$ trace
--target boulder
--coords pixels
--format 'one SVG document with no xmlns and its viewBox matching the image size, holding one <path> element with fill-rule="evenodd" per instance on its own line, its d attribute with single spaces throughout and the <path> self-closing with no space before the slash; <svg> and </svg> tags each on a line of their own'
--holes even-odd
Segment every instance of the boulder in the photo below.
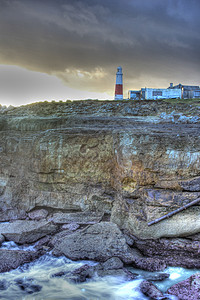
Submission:
<svg viewBox="0 0 200 300">
<path fill-rule="evenodd" d="M 48 213 L 48 211 L 44 209 L 37 209 L 39 210 L 35 210 L 28 213 L 28 217 L 32 220 L 38 220 L 45 219 L 47 217 Z"/>
<path fill-rule="evenodd" d="M 90 266 L 86 264 L 76 269 L 68 276 L 67 276 L 68 278 L 76 283 L 78 283 L 85 282 L 88 278 L 92 278 L 94 274 L 95 270 L 93 266 Z"/>
<path fill-rule="evenodd" d="M 11 223 L 0 223 L 0 234 L 2 234 L 7 240 L 14 241 L 14 242 L 19 244 L 32 243 L 49 234 L 55 233 L 57 229 L 57 227 L 49 222 L 44 220 L 38 221 L 20 220 L 16 220 L 18 221 L 14 221 Z"/>
<path fill-rule="evenodd" d="M 140 289 L 142 293 L 146 296 L 147 296 L 153 300 L 156 299 L 154 300 L 166 299 L 163 295 L 163 294 L 160 290 L 159 291 L 157 287 L 150 282 L 148 281 L 142 281 L 140 285 Z"/>
<path fill-rule="evenodd" d="M 138 275 L 134 274 L 123 267 L 124 265 L 122 261 L 117 257 L 112 257 L 105 262 L 101 263 L 94 267 L 95 270 L 98 276 L 102 277 L 107 276 L 115 276 L 124 277 L 126 281 L 127 280 L 132 280 L 136 278 L 137 276 Z"/>
<path fill-rule="evenodd" d="M 122 233 L 117 226 L 118 225 L 108 222 L 101 222 L 74 233 L 65 236 L 55 244 L 55 249 L 62 253 L 67 257 L 73 260 L 86 259 L 99 261 L 103 262 L 114 256 L 119 258 L 125 263 L 129 263 L 133 262 L 136 257 L 140 257 L 139 252 L 135 251 L 128 246 L 126 242 L 125 238 Z"/>
<path fill-rule="evenodd" d="M 83 282 L 87 280 L 88 278 L 92 278 L 95 274 L 96 275 L 100 277 L 111 276 L 123 277 L 126 280 L 132 280 L 134 279 L 138 276 L 128 271 L 127 269 L 123 268 L 123 264 L 121 260 L 116 257 L 114 257 L 109 259 L 105 262 L 99 264 L 95 266 L 90 266 L 86 264 L 74 270 L 70 276 L 68 274 L 68 278 L 69 278 L 77 283 Z M 67 274 L 61 274 L 57 273 L 59 274 L 54 274 L 54 278 L 56 275 L 56 277 L 65 275 Z"/>
<path fill-rule="evenodd" d="M 65 213 L 54 213 L 52 217 L 49 219 L 54 222 L 52 223 L 59 224 L 63 224 L 68 223 L 66 224 L 74 223 L 82 225 L 83 224 L 93 224 L 98 223 L 102 220 L 103 214 L 103 213 L 87 211 L 88 212 L 83 212 Z"/>
<path fill-rule="evenodd" d="M 41 252 L 27 251 L 18 250 L 14 250 L 0 249 L 0 272 L 6 272 L 16 268 L 23 264 L 28 263 L 38 258 L 41 254 Z"/>
<path fill-rule="evenodd" d="M 196 300 L 200 299 L 200 273 L 196 273 L 198 274 L 193 275 L 187 279 L 178 283 L 174 285 L 170 288 L 167 291 L 168 294 L 174 295 L 178 297 L 178 299 L 186 300 L 190 299 L 191 300 Z"/>
</svg>

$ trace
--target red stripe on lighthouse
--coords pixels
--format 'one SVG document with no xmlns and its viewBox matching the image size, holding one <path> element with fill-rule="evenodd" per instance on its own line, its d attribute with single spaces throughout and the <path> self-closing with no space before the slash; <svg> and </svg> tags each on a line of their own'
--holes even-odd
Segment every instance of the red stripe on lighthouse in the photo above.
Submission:
<svg viewBox="0 0 200 300">
<path fill-rule="evenodd" d="M 115 96 L 118 95 L 123 95 L 123 85 L 121 84 L 116 84 L 115 89 Z"/>
</svg>

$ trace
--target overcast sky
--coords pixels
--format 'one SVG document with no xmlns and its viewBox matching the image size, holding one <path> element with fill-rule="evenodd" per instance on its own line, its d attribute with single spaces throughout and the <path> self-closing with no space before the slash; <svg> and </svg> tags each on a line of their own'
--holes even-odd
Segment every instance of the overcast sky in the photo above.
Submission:
<svg viewBox="0 0 200 300">
<path fill-rule="evenodd" d="M 34 101 L 56 99 L 71 99 L 86 98 L 113 99 L 116 69 L 120 64 L 123 68 L 124 80 L 124 97 L 126 98 L 128 89 L 139 89 L 143 87 L 169 87 L 169 82 L 200 85 L 200 36 L 199 32 L 200 24 L 200 0 L 194 0 L 42 0 L 0 0 L 0 103 L 17 105 Z"/>
</svg>

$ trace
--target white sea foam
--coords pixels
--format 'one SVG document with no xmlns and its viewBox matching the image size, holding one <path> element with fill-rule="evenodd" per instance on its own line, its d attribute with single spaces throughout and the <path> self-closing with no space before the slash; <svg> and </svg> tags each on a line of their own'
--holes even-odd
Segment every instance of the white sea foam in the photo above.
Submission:
<svg viewBox="0 0 200 300">
<path fill-rule="evenodd" d="M 128 300 L 145 300 L 149 299 L 140 292 L 139 286 L 144 277 L 147 272 L 134 269 L 134 273 L 140 273 L 140 277 L 139 279 L 127 282 L 123 278 L 110 276 L 102 278 L 96 276 L 83 283 L 76 284 L 69 280 L 72 271 L 80 267 L 85 264 L 94 265 L 98 263 L 90 261 L 72 261 L 63 256 L 58 258 L 49 254 L 41 257 L 35 261 L 24 265 L 15 270 L 0 274 L 0 282 L 5 284 L 5 290 L 1 290 L 1 299 L 5 299 L 14 300 L 18 299 L 31 300 L 40 300 L 44 299 L 53 300 L 57 299 L 62 300 Z M 155 282 L 158 288 L 164 292 L 172 285 L 189 277 L 198 270 L 188 270 L 181 268 L 168 268 L 164 271 L 170 274 L 169 278 L 161 282 Z M 20 247 L 12 242 L 4 243 L 7 248 L 17 249 Z M 27 288 L 20 288 L 19 282 L 22 282 Z M 64 272 L 64 276 L 54 276 L 60 272 Z M 176 297 L 170 296 L 170 299 L 176 299 Z M 40 290 L 36 290 L 38 286 Z"/>
<path fill-rule="evenodd" d="M 92 265 L 97 264 L 93 262 L 83 261 L 74 262 L 64 257 L 57 258 L 50 255 L 44 255 L 34 262 L 22 266 L 15 270 L 0 274 L 0 282 L 6 281 L 6 289 L 1 291 L 1 299 L 7 299 L 14 300 L 18 299 L 33 300 L 40 300 L 44 299 L 53 300 L 57 299 L 62 300 L 66 299 L 73 300 L 142 300 L 149 299 L 143 296 L 138 287 L 141 281 L 142 280 L 135 280 L 127 283 L 123 278 L 109 277 L 100 278 L 96 276 L 92 279 L 80 284 L 76 284 L 67 279 L 72 271 L 86 263 Z M 31 292 L 31 287 L 40 286 L 41 290 L 29 295 L 26 290 L 21 289 L 17 281 L 29 286 L 28 291 Z M 60 272 L 64 272 L 66 275 L 62 277 L 52 276 Z"/>
</svg>

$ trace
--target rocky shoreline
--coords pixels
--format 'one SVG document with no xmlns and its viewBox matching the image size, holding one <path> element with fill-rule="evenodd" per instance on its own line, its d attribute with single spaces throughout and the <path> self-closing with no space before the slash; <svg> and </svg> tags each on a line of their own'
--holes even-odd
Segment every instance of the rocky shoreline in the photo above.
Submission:
<svg viewBox="0 0 200 300">
<path fill-rule="evenodd" d="M 103 221 L 103 214 L 95 216 L 94 212 L 64 213 L 55 213 L 50 215 L 43 209 L 30 212 L 29 220 L 17 220 L 0 224 L 1 240 L 1 245 L 5 241 L 12 241 L 22 247 L 21 250 L 0 249 L 0 272 L 6 272 L 16 268 L 26 263 L 34 261 L 43 255 L 51 252 L 55 256 L 65 256 L 72 260 L 91 260 L 99 263 L 95 266 L 91 266 L 86 264 L 70 273 L 59 273 L 54 275 L 57 277 L 64 277 L 69 280 L 79 284 L 96 276 L 117 276 L 122 277 L 126 280 L 136 280 L 139 274 L 130 272 L 127 267 L 131 267 L 157 273 L 155 275 L 149 276 L 141 282 L 140 289 L 144 294 L 152 299 L 167 299 L 167 293 L 178 296 L 183 293 L 182 288 L 183 284 L 172 286 L 165 295 L 154 286 L 153 282 L 166 279 L 170 274 L 162 273 L 168 266 L 182 266 L 188 268 L 200 268 L 199 261 L 199 256 L 200 242 L 194 241 L 190 238 L 178 239 L 140 240 L 126 231 L 122 232 L 117 225 L 111 222 Z M 191 277 L 191 282 L 196 281 L 195 289 L 200 289 L 198 281 L 198 275 Z M 189 289 L 193 295 L 193 284 L 187 281 L 188 289 L 187 295 L 189 295 Z M 32 246 L 32 250 L 23 250 L 23 247 Z M 188 299 L 187 297 L 179 299 Z M 46 218 L 42 218 L 45 214 Z"/>
<path fill-rule="evenodd" d="M 97 267 L 85 266 L 79 269 L 73 274 L 58 274 L 69 277 L 76 282 L 86 280 L 96 274 L 100 276 L 113 275 L 124 276 L 127 280 L 134 279 L 136 275 L 126 270 L 127 266 L 149 271 L 159 272 L 160 279 L 166 277 L 161 272 L 168 266 L 178 266 L 186 268 L 200 268 L 199 258 L 200 240 L 200 209 L 198 204 L 172 217 L 152 226 L 147 226 L 149 222 L 200 197 L 200 103 L 180 104 L 167 103 L 163 101 L 151 101 L 131 102 L 82 101 L 75 103 L 52 103 L 36 104 L 18 108 L 11 108 L 0 112 L 0 243 L 11 241 L 19 245 L 33 245 L 33 250 L 11 250 L 0 248 L 1 272 L 5 272 L 36 259 L 42 255 L 50 252 L 57 256 L 64 255 L 71 260 L 92 260 L 99 263 Z M 154 299 L 164 299 L 150 279 L 141 284 L 141 289 L 145 295 Z M 196 295 L 199 288 L 198 275 L 185 283 L 189 294 Z M 182 295 L 183 284 L 170 289 L 168 293 L 187 299 Z"/>
</svg>

